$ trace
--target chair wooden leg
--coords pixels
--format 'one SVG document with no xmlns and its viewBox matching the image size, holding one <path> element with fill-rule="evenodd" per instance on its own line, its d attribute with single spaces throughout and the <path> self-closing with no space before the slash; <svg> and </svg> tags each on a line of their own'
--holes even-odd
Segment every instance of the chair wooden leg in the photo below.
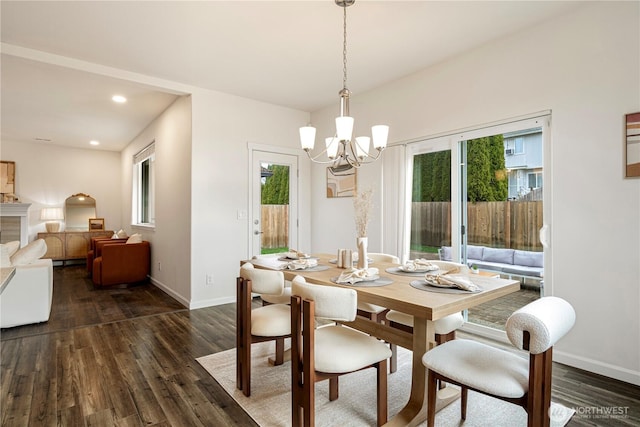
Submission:
<svg viewBox="0 0 640 427">
<path fill-rule="evenodd" d="M 275 357 L 274 366 L 282 365 L 284 362 L 284 350 L 285 342 L 284 338 L 279 338 L 275 340 Z"/>
<path fill-rule="evenodd" d="M 336 374 L 336 376 L 329 378 L 329 400 L 332 401 L 337 400 L 339 396 L 339 378 Z"/>
<path fill-rule="evenodd" d="M 293 296 L 291 302 L 291 370 L 292 410 L 292 427 L 302 427 L 303 419 L 303 407 L 302 396 L 303 392 L 302 383 L 302 361 L 301 356 L 302 352 L 301 331 L 301 298 L 298 296 Z"/>
<path fill-rule="evenodd" d="M 466 420 L 467 408 L 468 388 L 466 387 L 461 387 L 461 418 L 462 420 Z"/>
<path fill-rule="evenodd" d="M 304 392 L 303 401 L 304 413 L 303 415 L 305 427 L 314 427 L 315 423 L 315 384 L 316 380 L 315 373 L 315 306 L 312 301 L 302 300 L 302 325 L 303 347 L 302 355 L 303 363 L 303 386 Z"/>
<path fill-rule="evenodd" d="M 250 315 L 251 305 L 250 295 L 251 291 L 251 282 L 242 278 L 237 278 L 237 302 L 236 325 L 236 342 L 237 346 L 236 353 L 236 386 L 248 397 L 250 396 L 251 350 L 251 330 L 250 325 L 251 319 Z"/>
<path fill-rule="evenodd" d="M 397 371 L 397 345 L 395 344 L 390 344 L 390 349 L 392 353 L 392 354 L 390 358 L 390 373 L 393 373 Z"/>
<path fill-rule="evenodd" d="M 376 364 L 377 378 L 377 423 L 378 427 L 386 424 L 388 417 L 388 396 L 387 373 L 387 359 L 384 359 Z"/>
<path fill-rule="evenodd" d="M 435 373 L 428 369 L 427 380 L 427 427 L 434 427 L 435 423 L 436 402 L 437 386 L 437 380 L 435 376 Z"/>
</svg>

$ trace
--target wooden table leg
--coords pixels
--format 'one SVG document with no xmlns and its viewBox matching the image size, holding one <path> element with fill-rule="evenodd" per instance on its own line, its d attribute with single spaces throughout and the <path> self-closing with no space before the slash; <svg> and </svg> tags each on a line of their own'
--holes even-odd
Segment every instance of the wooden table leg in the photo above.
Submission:
<svg viewBox="0 0 640 427">
<path fill-rule="evenodd" d="M 426 420 L 427 399 L 426 380 L 426 369 L 422 362 L 423 355 L 429 350 L 435 346 L 435 331 L 433 322 L 427 319 L 415 317 L 413 330 L 412 375 L 411 391 L 409 401 L 401 411 L 388 422 L 385 426 L 416 426 L 422 423 Z M 456 400 L 460 395 L 459 391 L 450 387 L 446 387 L 438 392 L 438 399 L 436 404 L 437 410 L 441 409 Z"/>
</svg>

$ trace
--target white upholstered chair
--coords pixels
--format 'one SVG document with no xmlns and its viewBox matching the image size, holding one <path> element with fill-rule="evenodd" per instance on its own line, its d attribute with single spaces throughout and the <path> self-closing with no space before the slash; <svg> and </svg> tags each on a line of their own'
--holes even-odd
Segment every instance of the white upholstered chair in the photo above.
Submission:
<svg viewBox="0 0 640 427">
<path fill-rule="evenodd" d="M 440 345 L 445 342 L 455 339 L 455 331 L 464 325 L 465 321 L 461 312 L 449 315 L 434 322 L 436 344 Z M 386 313 L 386 323 L 392 327 L 412 333 L 413 331 L 413 316 L 395 310 L 391 310 Z M 457 268 L 464 272 L 468 272 L 468 268 L 463 264 L 453 262 L 432 260 L 431 263 L 437 265 L 440 269 L 449 271 Z M 392 353 L 391 362 L 391 372 L 395 372 L 397 368 L 397 346 L 393 343 L 391 346 Z"/>
<path fill-rule="evenodd" d="M 286 280 L 285 279 L 284 289 L 282 293 L 278 295 L 266 294 L 261 294 L 260 297 L 262 301 L 263 305 L 274 304 L 290 304 L 291 294 L 291 282 Z M 253 256 L 253 259 L 256 260 L 267 258 L 274 258 L 278 256 L 277 254 L 268 254 L 266 255 L 259 255 Z"/>
<path fill-rule="evenodd" d="M 513 313 L 506 322 L 506 331 L 509 339 L 514 346 L 529 353 L 529 361 L 515 354 L 474 341 L 459 339 L 442 344 L 427 352 L 423 357 L 423 362 L 428 370 L 427 386 L 428 390 L 428 427 L 435 426 L 435 403 L 436 381 L 441 380 L 461 386 L 461 418 L 465 420 L 468 389 L 522 406 L 528 413 L 528 427 L 548 427 L 550 423 L 549 412 L 551 399 L 552 359 L 553 345 L 571 329 L 575 322 L 575 311 L 567 301 L 556 297 L 544 297 L 527 305 Z"/>
<path fill-rule="evenodd" d="M 332 321 L 352 321 L 356 318 L 357 294 L 353 289 L 307 284 L 304 278 L 296 276 L 292 282 L 291 314 L 292 406 L 292 425 L 309 427 L 315 425 L 315 382 L 329 379 L 330 400 L 338 399 L 338 376 L 372 367 L 377 369 L 377 426 L 387 422 L 387 361 L 391 353 L 388 347 L 382 342 L 373 337 L 348 327 L 332 323 L 324 326 L 316 327 L 316 318 Z"/>
<path fill-rule="evenodd" d="M 251 344 L 256 342 L 275 341 L 275 366 L 284 363 L 284 339 L 291 336 L 290 321 L 291 313 L 289 305 L 283 304 L 272 304 L 254 309 L 251 308 L 252 292 L 261 295 L 282 295 L 284 288 L 284 274 L 279 271 L 257 269 L 250 263 L 245 263 L 240 270 L 240 275 L 237 279 L 237 311 L 236 334 L 237 348 L 236 377 L 237 388 L 243 391 L 246 396 L 250 396 L 251 390 Z"/>
</svg>

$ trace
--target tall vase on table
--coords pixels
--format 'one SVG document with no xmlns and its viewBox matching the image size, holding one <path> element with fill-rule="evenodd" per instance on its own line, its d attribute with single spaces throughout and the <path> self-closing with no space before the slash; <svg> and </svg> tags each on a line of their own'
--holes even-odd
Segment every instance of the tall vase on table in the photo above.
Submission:
<svg viewBox="0 0 640 427">
<path fill-rule="evenodd" d="M 366 237 L 357 237 L 357 248 L 358 254 L 357 269 L 364 269 L 368 268 L 368 256 L 367 252 L 368 238 Z"/>
<path fill-rule="evenodd" d="M 355 223 L 356 227 L 357 247 L 358 256 L 357 267 L 359 269 L 364 269 L 368 268 L 368 259 L 367 248 L 368 244 L 367 229 L 370 217 L 372 206 L 372 190 L 369 189 L 355 195 L 354 200 Z"/>
</svg>

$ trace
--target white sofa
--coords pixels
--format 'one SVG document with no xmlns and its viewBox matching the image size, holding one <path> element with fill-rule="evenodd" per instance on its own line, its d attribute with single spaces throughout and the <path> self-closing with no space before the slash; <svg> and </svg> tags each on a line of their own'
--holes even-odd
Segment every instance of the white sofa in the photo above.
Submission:
<svg viewBox="0 0 640 427">
<path fill-rule="evenodd" d="M 16 266 L 15 274 L 0 296 L 0 327 L 5 328 L 48 321 L 51 311 L 53 291 L 53 264 L 51 259 L 38 259 L 28 264 Z"/>
</svg>

